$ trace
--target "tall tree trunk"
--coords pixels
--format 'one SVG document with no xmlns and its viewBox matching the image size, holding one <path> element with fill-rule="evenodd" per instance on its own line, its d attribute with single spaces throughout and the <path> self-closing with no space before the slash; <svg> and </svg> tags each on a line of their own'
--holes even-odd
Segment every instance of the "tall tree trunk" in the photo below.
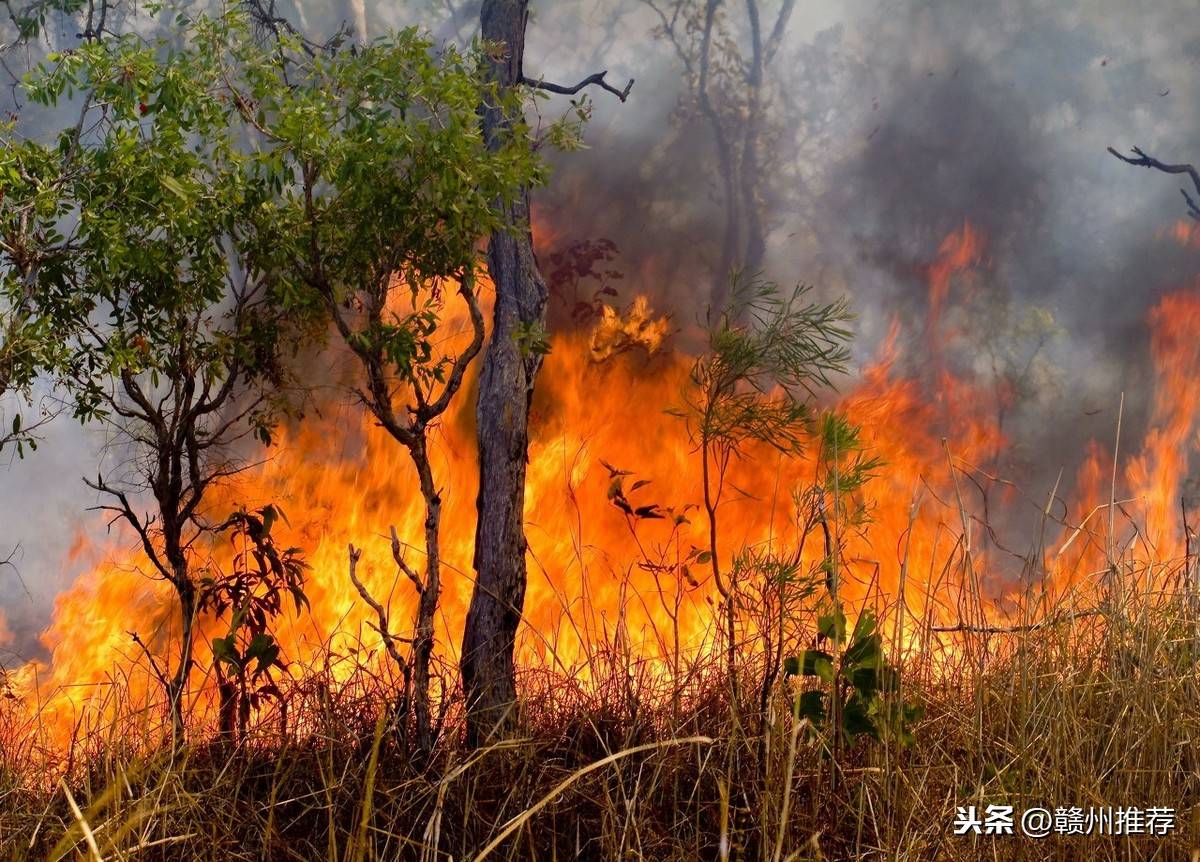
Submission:
<svg viewBox="0 0 1200 862">
<path fill-rule="evenodd" d="M 367 45 L 368 39 L 365 0 L 347 0 L 347 10 L 349 18 L 349 23 L 355 43 L 359 45 Z M 304 4 L 296 4 L 298 8 Z"/>
<path fill-rule="evenodd" d="M 747 101 L 743 136 L 742 159 L 740 174 L 746 225 L 745 246 L 742 256 L 742 265 L 749 274 L 757 273 L 762 267 L 765 256 L 766 242 L 763 214 L 764 205 L 760 196 L 761 184 L 759 152 L 763 110 L 762 88 L 764 79 L 765 51 L 757 1 L 747 0 L 746 4 L 751 33 L 751 58 L 746 75 Z"/>
<path fill-rule="evenodd" d="M 741 225 L 741 198 L 737 190 L 737 179 L 733 146 L 720 113 L 710 98 L 709 83 L 713 36 L 717 10 L 723 0 L 707 0 L 699 56 L 699 79 L 697 83 L 697 94 L 701 111 L 711 124 L 718 161 L 718 171 L 722 179 L 725 208 L 725 219 L 720 256 L 716 266 L 710 304 L 718 308 L 723 306 L 728 297 L 730 276 L 737 266 L 739 238 Z"/>
<path fill-rule="evenodd" d="M 482 365 L 477 407 L 478 444 L 480 473 L 474 565 L 476 582 L 466 622 L 462 652 L 462 677 L 468 709 L 467 743 L 475 747 L 509 731 L 515 703 L 514 646 L 526 588 L 526 539 L 523 527 L 524 489 L 526 476 L 529 408 L 541 355 L 525 348 L 528 336 L 543 327 L 547 290 L 536 264 L 528 222 L 529 198 L 527 189 L 515 202 L 505 207 L 505 221 L 518 229 L 493 233 L 488 246 L 488 265 L 495 289 L 493 330 Z M 502 44 L 503 50 L 492 62 L 491 74 L 503 89 L 517 85 L 521 80 L 528 0 L 485 0 L 481 9 L 481 30 L 484 41 Z M 482 107 L 483 132 L 490 147 L 497 147 L 511 130 L 512 119 L 495 106 Z"/>
</svg>

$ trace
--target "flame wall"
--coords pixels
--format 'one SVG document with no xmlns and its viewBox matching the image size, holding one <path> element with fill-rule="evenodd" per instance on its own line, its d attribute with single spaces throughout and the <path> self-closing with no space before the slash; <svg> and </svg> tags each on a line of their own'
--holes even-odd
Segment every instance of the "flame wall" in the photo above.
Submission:
<svg viewBox="0 0 1200 862">
<path fill-rule="evenodd" d="M 526 505 L 530 573 L 520 661 L 576 673 L 586 660 L 588 640 L 621 628 L 633 653 L 652 657 L 671 650 L 672 624 L 663 595 L 681 594 L 680 647 L 688 651 L 711 643 L 714 592 L 703 565 L 669 577 L 641 563 L 661 551 L 669 557 L 707 544 L 704 514 L 693 508 L 671 544 L 672 520 L 644 521 L 633 536 L 627 518 L 610 502 L 611 464 L 651 483 L 630 494 L 635 503 L 683 508 L 702 499 L 698 458 L 681 420 L 665 411 L 682 404 L 692 357 L 679 350 L 612 352 L 617 335 L 658 345 L 667 332 L 640 299 L 629 315 L 605 314 L 598 333 L 573 332 L 555 336 L 535 398 Z M 941 313 L 974 270 L 986 265 L 986 238 L 966 223 L 943 241 L 927 266 L 930 316 L 914 325 L 896 321 L 881 353 L 836 400 L 836 406 L 863 429 L 865 443 L 886 465 L 868 487 L 869 523 L 841 531 L 845 544 L 842 594 L 854 600 L 873 590 L 895 599 L 903 560 L 909 564 L 905 602 L 913 612 L 952 622 L 961 615 L 952 591 L 967 531 L 975 565 L 992 599 L 1017 588 L 1010 580 L 992 576 L 982 497 L 968 480 L 1007 446 L 994 412 L 996 390 L 953 371 L 943 362 Z M 423 507 L 407 452 L 360 411 L 333 409 L 288 431 L 267 462 L 212 496 L 211 512 L 277 502 L 290 521 L 277 527 L 285 543 L 303 547 L 311 567 L 307 589 L 312 611 L 286 615 L 277 634 L 295 674 L 329 654 L 381 653 L 370 615 L 347 578 L 347 544 L 366 549 L 359 573 L 375 597 L 388 599 L 397 628 L 411 620 L 416 598 L 389 558 L 387 528 L 395 524 L 414 566 L 419 565 Z M 178 634 L 170 589 L 150 578 L 133 542 L 124 536 L 105 548 L 88 548 L 78 539 L 69 554 L 100 561 L 57 598 L 51 623 L 41 637 L 51 660 L 27 664 L 13 675 L 30 716 L 52 739 L 67 741 L 114 686 L 147 709 L 161 709 L 159 693 L 129 632 L 138 632 L 162 662 L 171 660 Z M 1157 375 L 1152 426 L 1140 445 L 1124 445 L 1118 495 L 1145 523 L 1142 541 L 1127 552 L 1165 562 L 1180 553 L 1178 502 L 1196 439 L 1197 391 L 1193 373 L 1200 362 L 1200 290 L 1187 290 L 1165 297 L 1148 316 Z M 435 471 L 443 490 L 443 595 L 439 620 L 439 654 L 453 662 L 470 597 L 476 468 L 473 440 L 473 400 L 467 392 L 436 434 Z M 794 550 L 801 539 L 791 495 L 815 482 L 813 458 L 785 459 L 764 445 L 734 465 L 721 515 L 723 547 L 730 553 L 746 546 Z M 1049 550 L 1043 565 L 1061 588 L 1082 579 L 1105 559 L 1107 515 L 1094 512 L 1109 496 L 1113 456 L 1097 443 L 1079 474 L 1060 531 L 1066 551 Z M 897 374 L 898 356 L 914 349 L 926 356 L 923 376 Z M 1012 504 L 1017 495 L 998 483 L 989 505 Z M 204 690 L 208 648 L 201 643 L 195 687 Z M 814 566 L 823 555 L 810 535 L 804 561 Z M 204 621 L 205 637 L 224 633 L 226 622 Z M 220 542 L 205 552 L 227 561 L 229 548 Z"/>
</svg>

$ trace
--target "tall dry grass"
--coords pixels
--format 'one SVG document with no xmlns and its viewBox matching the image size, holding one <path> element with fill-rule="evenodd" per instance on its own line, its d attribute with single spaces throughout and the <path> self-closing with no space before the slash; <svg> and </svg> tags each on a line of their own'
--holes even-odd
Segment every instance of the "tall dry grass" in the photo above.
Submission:
<svg viewBox="0 0 1200 862">
<path fill-rule="evenodd" d="M 409 755 L 394 720 L 395 680 L 363 664 L 350 674 L 311 672 L 290 687 L 286 731 L 276 711 L 267 711 L 237 745 L 195 728 L 189 747 L 172 751 L 162 709 L 123 702 L 119 684 L 110 689 L 106 724 L 84 725 L 69 752 L 41 748 L 35 725 L 11 703 L 0 726 L 0 859 L 215 860 L 730 859 L 757 860 L 1200 859 L 1196 812 L 1200 811 L 1200 625 L 1190 559 L 1146 564 L 1113 550 L 1105 567 L 1050 603 L 1031 587 L 1014 600 L 1002 624 L 986 614 L 971 556 L 961 542 L 946 568 L 960 571 L 944 603 L 962 610 L 955 625 L 875 591 L 866 598 L 886 625 L 885 653 L 903 668 L 900 698 L 924 707 L 907 746 L 891 734 L 830 755 L 828 740 L 796 714 L 796 694 L 814 682 L 771 672 L 762 634 L 778 623 L 778 641 L 788 653 L 812 643 L 814 604 L 788 602 L 745 575 L 739 701 L 732 703 L 716 624 L 712 643 L 699 650 L 665 648 L 649 659 L 620 624 L 587 639 L 586 674 L 552 660 L 523 668 L 517 737 L 477 752 L 460 745 L 461 702 L 449 699 L 437 746 L 427 762 Z M 956 836 L 952 827 L 958 805 L 1170 807 L 1177 809 L 1177 827 L 1167 836 Z"/>
</svg>

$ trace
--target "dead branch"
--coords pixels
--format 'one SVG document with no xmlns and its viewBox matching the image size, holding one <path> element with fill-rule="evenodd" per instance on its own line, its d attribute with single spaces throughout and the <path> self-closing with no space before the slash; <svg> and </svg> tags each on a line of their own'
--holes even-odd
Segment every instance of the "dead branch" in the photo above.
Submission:
<svg viewBox="0 0 1200 862">
<path fill-rule="evenodd" d="M 535 80 L 524 76 L 520 78 L 520 83 L 553 93 L 565 95 L 575 95 L 589 85 L 595 85 L 615 95 L 621 102 L 625 102 L 634 84 L 634 79 L 630 78 L 623 90 L 619 90 L 605 81 L 607 70 L 590 75 L 571 87 L 540 80 Z"/>
<path fill-rule="evenodd" d="M 169 693 L 171 689 L 169 679 L 159 666 L 153 655 L 144 642 L 136 632 L 130 631 L 128 633 L 131 637 L 134 643 L 140 647 L 147 658 L 152 671 L 167 692 Z"/>
<path fill-rule="evenodd" d="M 389 655 L 402 671 L 407 673 L 408 666 L 406 661 L 395 644 L 403 639 L 395 636 L 390 632 L 387 613 L 383 606 L 371 596 L 367 589 L 357 577 L 356 568 L 361 556 L 362 552 L 351 544 L 348 546 L 349 562 L 349 577 L 361 597 L 376 613 L 378 620 L 377 630 L 383 640 Z"/>
<path fill-rule="evenodd" d="M 1135 157 L 1125 156 L 1109 146 L 1107 151 L 1120 160 L 1128 164 L 1147 168 L 1170 174 L 1188 174 L 1198 194 L 1200 194 L 1200 174 L 1194 166 L 1188 163 L 1168 164 L 1148 155 L 1138 147 L 1130 148 Z M 1200 207 L 1184 187 L 1179 190 L 1184 198 L 1190 215 L 1195 219 L 1200 220 Z"/>
<path fill-rule="evenodd" d="M 84 484 L 95 491 L 109 495 L 119 502 L 120 506 L 101 505 L 88 509 L 113 512 L 117 514 L 109 524 L 109 529 L 118 520 L 125 520 L 135 531 L 148 558 L 164 579 L 172 583 L 177 583 L 174 573 L 160 557 L 149 532 L 154 519 L 148 517 L 144 522 L 133 510 L 126 494 L 120 489 L 108 485 L 99 473 L 95 482 L 83 477 Z"/>
<path fill-rule="evenodd" d="M 420 578 L 417 572 L 408 565 L 404 559 L 402 554 L 401 543 L 395 527 L 391 525 L 390 529 L 391 539 L 391 549 L 393 557 L 398 566 L 414 585 L 416 590 L 419 595 L 424 594 L 425 590 L 425 585 Z"/>
</svg>

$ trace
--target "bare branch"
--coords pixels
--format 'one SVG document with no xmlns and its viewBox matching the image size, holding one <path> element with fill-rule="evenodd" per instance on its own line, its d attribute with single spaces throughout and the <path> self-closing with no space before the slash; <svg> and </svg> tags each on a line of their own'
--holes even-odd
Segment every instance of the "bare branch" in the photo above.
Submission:
<svg viewBox="0 0 1200 862">
<path fill-rule="evenodd" d="M 1200 172 L 1189 163 L 1173 164 L 1164 163 L 1155 158 L 1148 155 L 1138 147 L 1130 148 L 1135 157 L 1125 156 L 1113 148 L 1108 146 L 1108 152 L 1125 163 L 1159 171 L 1170 174 L 1188 174 L 1198 194 L 1200 194 Z M 1184 188 L 1179 189 L 1185 200 L 1189 215 L 1195 219 L 1200 220 L 1200 207 Z"/>
<path fill-rule="evenodd" d="M 356 570 L 362 552 L 351 544 L 348 546 L 349 564 L 349 577 L 361 597 L 376 613 L 378 620 L 377 630 L 383 640 L 388 653 L 404 674 L 408 674 L 408 665 L 396 646 L 396 642 L 402 640 L 392 635 L 388 626 L 388 616 L 386 611 L 380 603 L 373 598 L 362 583 L 357 577 Z"/>
<path fill-rule="evenodd" d="M 398 566 L 414 585 L 418 594 L 423 594 L 425 590 L 425 585 L 421 580 L 417 572 L 408 565 L 404 559 L 402 554 L 401 543 L 395 527 L 391 525 L 390 529 L 391 537 L 391 549 L 393 557 Z"/>
<path fill-rule="evenodd" d="M 621 102 L 625 102 L 634 84 L 634 79 L 630 78 L 623 90 L 619 90 L 605 81 L 607 70 L 588 76 L 573 86 L 569 87 L 542 80 L 535 80 L 524 76 L 520 79 L 520 83 L 539 89 L 563 95 L 575 95 L 589 85 L 595 85 L 615 95 Z"/>
<path fill-rule="evenodd" d="M 124 520 L 132 526 L 141 541 L 144 550 L 151 562 L 164 578 L 173 583 L 175 582 L 174 574 L 162 561 L 149 535 L 149 522 L 143 523 L 133 510 L 125 493 L 119 489 L 109 486 L 99 474 L 95 482 L 84 478 L 85 485 L 97 491 L 113 497 L 119 502 L 120 506 L 102 506 L 98 508 L 116 512 L 119 518 Z"/>
<path fill-rule="evenodd" d="M 429 418 L 441 415 L 448 407 L 450 402 L 459 389 L 467 369 L 482 348 L 485 332 L 485 324 L 474 290 L 474 276 L 469 272 L 460 280 L 459 293 L 466 302 L 472 326 L 472 341 L 464 351 L 453 362 L 451 372 L 440 395 L 434 403 L 427 408 L 425 415 Z"/>
<path fill-rule="evenodd" d="M 143 651 L 149 662 L 151 670 L 159 681 L 168 692 L 170 691 L 170 683 L 168 677 L 161 669 L 150 650 L 136 632 L 130 631 L 128 633 L 131 637 L 134 643 L 138 645 Z"/>
<path fill-rule="evenodd" d="M 0 559 L 0 570 L 7 568 L 13 572 L 26 596 L 32 601 L 33 599 L 32 595 L 14 560 L 21 550 L 21 546 L 17 543 L 9 552 L 6 557 Z"/>
<path fill-rule="evenodd" d="M 765 48 L 764 61 L 767 65 L 772 61 L 780 46 L 788 23 L 795 6 L 795 0 L 785 0 L 780 9 L 771 33 L 768 38 Z"/>
<path fill-rule="evenodd" d="M 1061 623 L 1083 618 L 1101 615 L 1103 611 L 1096 609 L 1089 609 L 1080 611 L 1064 613 L 1029 624 L 1010 626 L 976 626 L 961 622 L 952 626 L 931 626 L 930 631 L 940 633 L 1007 634 L 1014 634 L 1035 631 Z"/>
</svg>

